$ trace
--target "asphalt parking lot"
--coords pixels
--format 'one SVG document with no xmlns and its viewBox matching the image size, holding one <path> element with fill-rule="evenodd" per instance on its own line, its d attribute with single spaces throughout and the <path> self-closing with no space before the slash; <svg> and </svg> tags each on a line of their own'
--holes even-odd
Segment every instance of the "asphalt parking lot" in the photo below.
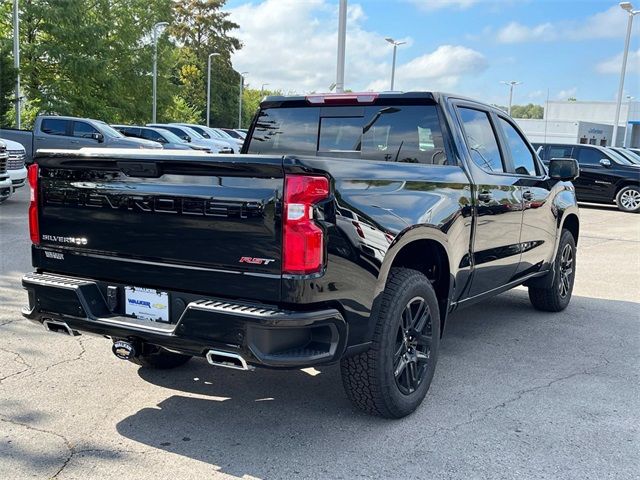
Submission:
<svg viewBox="0 0 640 480">
<path fill-rule="evenodd" d="M 640 409 L 640 215 L 624 214 L 607 207 L 582 207 L 577 277 L 572 304 L 561 314 L 540 313 L 531 308 L 523 287 L 451 316 L 432 387 L 421 409 L 399 422 L 368 417 L 351 407 L 342 389 L 337 366 L 314 371 L 281 372 L 261 370 L 249 373 L 214 368 L 199 359 L 173 371 L 149 371 L 114 358 L 107 339 L 83 336 L 74 338 L 48 333 L 21 318 L 19 311 L 26 298 L 19 277 L 31 268 L 26 212 L 29 192 L 24 189 L 0 208 L 0 479 L 42 478 L 80 479 L 97 478 L 285 478 L 532 478 L 613 479 L 638 478 L 640 441 L 638 413 Z"/>
</svg>

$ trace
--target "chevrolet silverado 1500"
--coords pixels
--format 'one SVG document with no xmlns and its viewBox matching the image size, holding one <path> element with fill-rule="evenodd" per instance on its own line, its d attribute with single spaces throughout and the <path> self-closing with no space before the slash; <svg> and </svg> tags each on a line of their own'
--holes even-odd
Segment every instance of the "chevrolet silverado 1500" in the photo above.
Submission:
<svg viewBox="0 0 640 480">
<path fill-rule="evenodd" d="M 568 306 L 574 283 L 579 220 L 572 180 L 580 173 L 574 159 L 553 159 L 545 168 L 514 121 L 499 109 L 457 96 L 426 92 L 268 97 L 260 106 L 240 155 L 192 156 L 178 152 L 42 151 L 28 173 L 33 195 L 29 213 L 34 271 L 22 279 L 30 298 L 23 315 L 50 330 L 73 335 L 89 332 L 111 338 L 116 356 L 152 368 L 178 367 L 193 357 L 203 357 L 212 365 L 248 371 L 256 367 L 300 368 L 340 362 L 345 390 L 355 405 L 368 413 L 395 418 L 409 414 L 422 402 L 434 374 L 441 338 L 451 312 L 524 283 L 534 308 L 556 312 Z"/>
</svg>

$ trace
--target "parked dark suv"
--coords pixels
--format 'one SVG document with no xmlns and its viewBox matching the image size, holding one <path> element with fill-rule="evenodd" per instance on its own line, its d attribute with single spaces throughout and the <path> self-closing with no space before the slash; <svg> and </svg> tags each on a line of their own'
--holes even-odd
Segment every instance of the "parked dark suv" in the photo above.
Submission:
<svg viewBox="0 0 640 480">
<path fill-rule="evenodd" d="M 546 164 L 551 158 L 574 158 L 579 162 L 580 170 L 580 177 L 573 182 L 576 190 L 576 194 L 579 201 L 610 204 L 615 203 L 621 211 L 636 213 L 640 211 L 640 167 L 635 165 L 630 161 L 611 149 L 590 145 L 554 144 L 549 143 L 545 144 L 533 144 L 537 151 L 540 146 L 539 155 Z"/>
</svg>

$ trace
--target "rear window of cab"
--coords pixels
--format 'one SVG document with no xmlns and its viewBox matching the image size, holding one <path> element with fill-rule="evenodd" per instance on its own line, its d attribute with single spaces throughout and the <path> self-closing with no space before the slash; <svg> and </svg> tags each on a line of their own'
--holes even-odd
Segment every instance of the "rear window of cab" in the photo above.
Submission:
<svg viewBox="0 0 640 480">
<path fill-rule="evenodd" d="M 363 106 L 267 108 L 260 111 L 247 152 L 257 154 L 296 155 L 312 155 L 395 162 L 446 165 L 447 161 L 438 109 L 435 105 L 399 106 Z"/>
</svg>

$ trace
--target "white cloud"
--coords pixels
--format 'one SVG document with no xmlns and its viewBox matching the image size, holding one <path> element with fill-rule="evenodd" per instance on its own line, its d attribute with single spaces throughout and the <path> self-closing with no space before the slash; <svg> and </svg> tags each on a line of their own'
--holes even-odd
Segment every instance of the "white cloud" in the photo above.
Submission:
<svg viewBox="0 0 640 480">
<path fill-rule="evenodd" d="M 259 88 L 262 83 L 270 83 L 269 88 L 290 92 L 305 93 L 313 91 L 326 91 L 335 80 L 337 40 L 337 6 L 325 0 L 262 0 L 242 5 L 229 11 L 231 19 L 241 26 L 236 35 L 245 46 L 232 57 L 236 70 L 249 72 L 247 82 L 254 88 Z M 391 67 L 392 49 L 384 39 L 384 35 L 366 29 L 364 25 L 365 12 L 360 4 L 349 4 L 345 87 L 355 90 L 388 90 Z M 397 88 L 412 89 L 429 87 L 438 88 L 455 86 L 462 75 L 482 71 L 486 66 L 486 60 L 479 52 L 462 46 L 444 45 L 431 52 L 402 64 L 412 43 L 411 38 L 405 38 L 408 44 L 398 49 Z"/>
<path fill-rule="evenodd" d="M 429 10 L 434 10 L 451 7 L 461 9 L 466 9 L 470 7 L 479 2 L 479 0 L 408 0 L 421 9 L 431 11 Z"/>
<path fill-rule="evenodd" d="M 548 40 L 554 36 L 554 29 L 551 23 L 546 23 L 538 25 L 534 27 L 528 27 L 517 22 L 511 22 L 497 32 L 497 38 L 500 43 L 517 43 L 529 41 Z"/>
<path fill-rule="evenodd" d="M 535 41 L 547 41 L 570 40 L 575 41 L 604 38 L 615 38 L 622 37 L 626 31 L 627 17 L 617 4 L 604 11 L 594 14 L 585 19 L 567 22 L 558 22 L 554 23 L 546 22 L 531 26 L 524 25 L 518 22 L 511 22 L 497 31 L 496 36 L 497 40 L 502 43 L 517 43 Z"/>
<path fill-rule="evenodd" d="M 572 87 L 567 89 L 561 90 L 557 93 L 556 98 L 558 100 L 566 101 L 570 98 L 574 97 L 575 98 L 577 91 L 577 87 Z"/>
<path fill-rule="evenodd" d="M 613 57 L 596 64 L 596 72 L 604 74 L 620 74 L 622 63 L 622 52 Z M 626 70 L 627 74 L 640 74 L 640 49 L 629 52 Z"/>
</svg>

